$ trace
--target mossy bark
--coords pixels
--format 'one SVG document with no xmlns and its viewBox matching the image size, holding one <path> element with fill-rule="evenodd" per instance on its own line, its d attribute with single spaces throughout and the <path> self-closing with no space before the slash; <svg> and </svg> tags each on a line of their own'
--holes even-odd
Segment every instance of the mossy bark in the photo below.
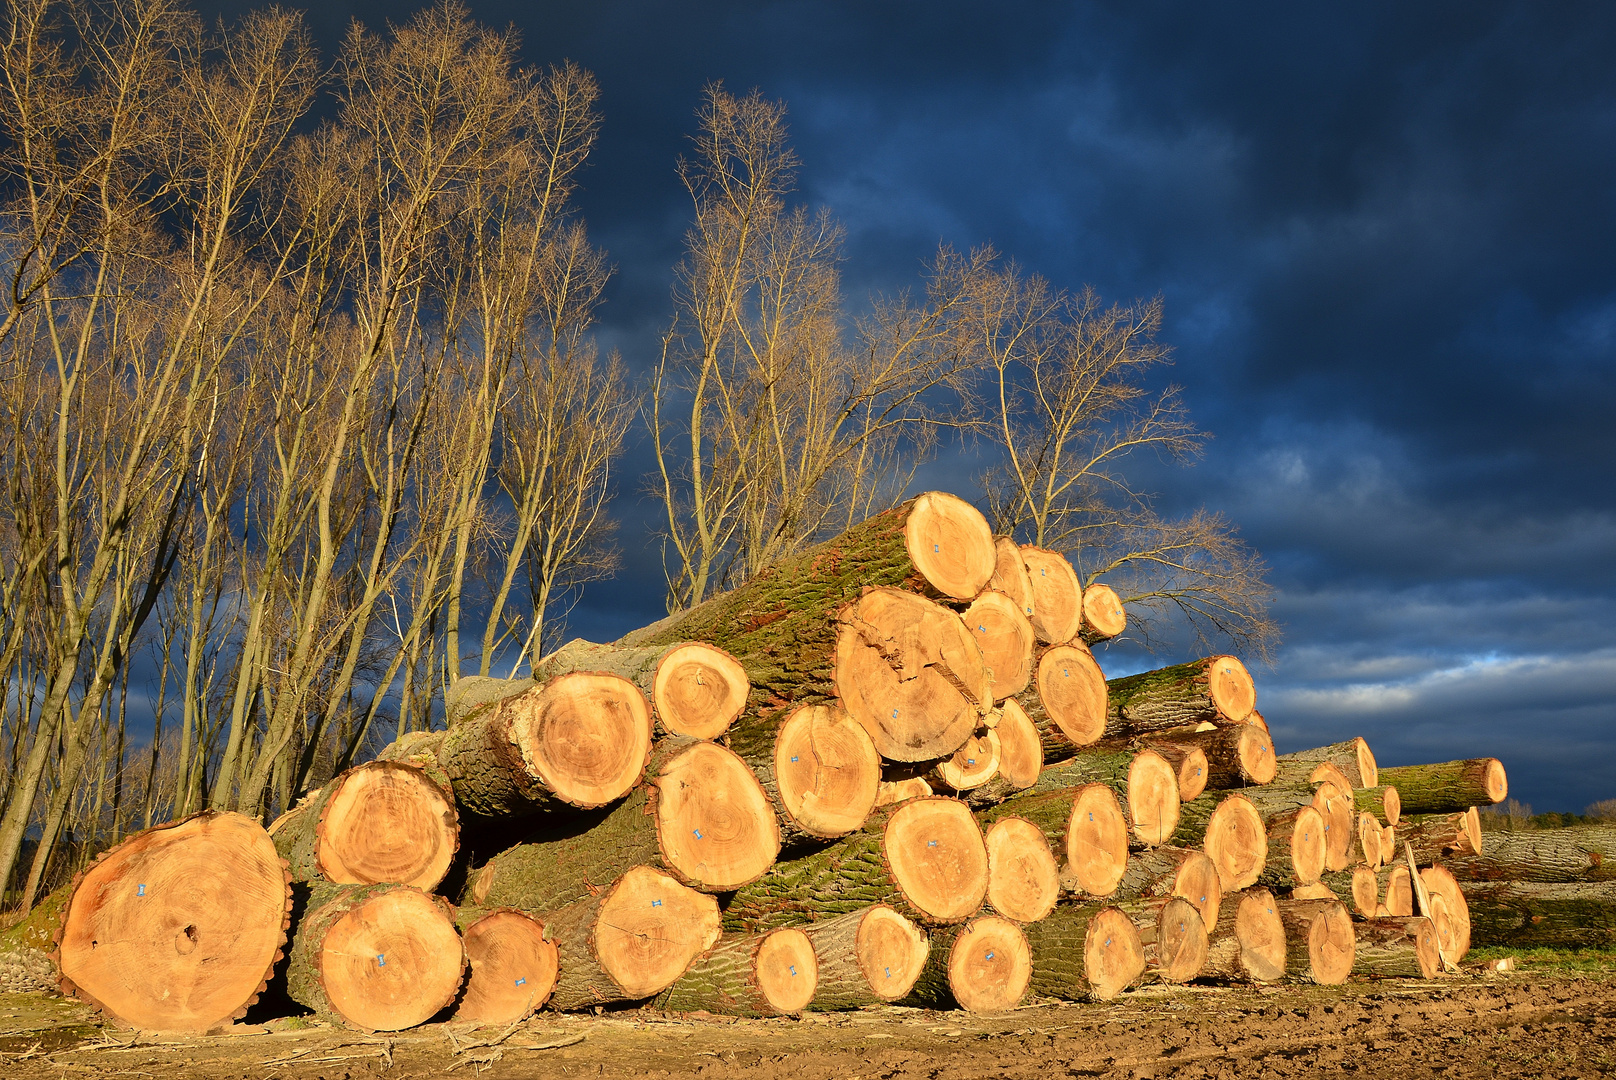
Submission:
<svg viewBox="0 0 1616 1080">
<path fill-rule="evenodd" d="M 1485 832 L 1482 855 L 1454 856 L 1444 859 L 1444 864 L 1461 881 L 1515 881 L 1545 883 L 1616 881 L 1616 825 L 1584 825 L 1564 828 L 1517 831 L 1501 830 Z"/>
<path fill-rule="evenodd" d="M 1378 785 L 1373 787 L 1353 789 L 1354 807 L 1355 811 L 1372 813 L 1381 826 L 1397 826 L 1401 819 L 1400 797 L 1395 787 L 1390 785 Z M 1391 806 L 1399 808 L 1395 816 L 1388 812 L 1388 798 Z"/>
<path fill-rule="evenodd" d="M 676 1012 L 704 1011 L 713 1014 L 753 1018 L 780 1015 L 761 990 L 756 975 L 757 954 L 767 934 L 726 937 L 694 961 L 673 984 L 653 999 L 653 1007 Z"/>
<path fill-rule="evenodd" d="M 1435 932 L 1429 920 L 1422 917 L 1380 917 L 1354 922 L 1355 942 L 1353 974 L 1377 978 L 1417 979 L 1434 977 L 1440 970 L 1440 960 L 1435 948 Z"/>
<path fill-rule="evenodd" d="M 1509 881 L 1464 881 L 1459 883 L 1468 906 L 1471 944 L 1519 947 L 1616 948 L 1616 881 L 1553 883 Z"/>
<path fill-rule="evenodd" d="M 438 757 L 446 732 L 442 731 L 420 731 L 407 733 L 400 739 L 383 748 L 377 755 L 377 760 L 402 762 L 419 768 L 443 790 L 448 797 L 453 798 L 453 786 L 450 778 L 439 761 Z"/>
<path fill-rule="evenodd" d="M 1214 702 L 1209 683 L 1213 663 L 1218 657 L 1208 657 L 1186 663 L 1107 681 L 1108 702 L 1105 735 L 1107 739 L 1131 737 L 1196 725 L 1202 723 L 1229 724 L 1244 718 L 1226 718 Z"/>
<path fill-rule="evenodd" d="M 1442 763 L 1384 768 L 1379 770 L 1379 784 L 1397 787 L 1403 814 L 1448 813 L 1464 811 L 1473 806 L 1490 805 L 1495 801 L 1488 782 L 1489 773 L 1496 764 L 1495 759 L 1483 758 Z"/>
<path fill-rule="evenodd" d="M 1032 975 L 1028 990 L 1032 994 L 1072 1001 L 1108 1000 L 1114 994 L 1097 992 L 1087 967 L 1086 946 L 1090 923 L 1104 910 L 1115 910 L 1104 904 L 1061 905 L 1048 918 L 1024 928 L 1032 958 Z M 1136 953 L 1136 969 L 1126 981 L 1130 986 L 1144 975 L 1145 965 L 1142 947 L 1130 922 L 1129 929 L 1136 939 L 1132 944 Z"/>
</svg>

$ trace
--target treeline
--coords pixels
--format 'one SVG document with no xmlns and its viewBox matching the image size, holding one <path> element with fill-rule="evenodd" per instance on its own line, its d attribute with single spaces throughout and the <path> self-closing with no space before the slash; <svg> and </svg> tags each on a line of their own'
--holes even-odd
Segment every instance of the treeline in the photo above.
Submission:
<svg viewBox="0 0 1616 1080">
<path fill-rule="evenodd" d="M 693 202 L 687 255 L 675 272 L 675 315 L 643 381 L 597 350 L 590 331 L 611 271 L 572 202 L 600 125 L 594 78 L 574 65 L 524 69 L 514 31 L 489 31 L 451 3 L 378 34 L 355 25 L 332 63 L 320 59 L 298 14 L 269 8 L 213 28 L 170 0 L 88 4 L 11 0 L 0 40 L 0 257 L 8 287 L 0 327 L 0 417 L 6 488 L 0 503 L 0 754 L 0 880 L 26 907 L 41 885 L 128 831 L 212 805 L 267 818 L 380 742 L 432 725 L 447 685 L 462 675 L 519 670 L 556 641 L 562 616 L 585 582 L 613 572 L 619 559 L 606 507 L 636 429 L 650 437 L 670 611 L 742 582 L 754 570 L 901 499 L 919 463 L 947 438 L 979 439 L 998 466 L 985 483 L 996 529 L 1069 554 L 1083 575 L 1119 586 L 1136 627 L 1175 613 L 1197 632 L 1261 652 L 1271 636 L 1262 563 L 1216 514 L 1163 518 L 1121 471 L 1136 450 L 1191 457 L 1202 443 L 1175 390 L 1147 390 L 1147 375 L 1166 361 L 1159 300 L 1109 308 L 1090 292 L 1067 295 L 988 252 L 938 252 L 922 287 L 849 314 L 840 292 L 841 227 L 789 201 L 796 167 L 780 104 L 711 88 L 680 176 Z"/>
</svg>

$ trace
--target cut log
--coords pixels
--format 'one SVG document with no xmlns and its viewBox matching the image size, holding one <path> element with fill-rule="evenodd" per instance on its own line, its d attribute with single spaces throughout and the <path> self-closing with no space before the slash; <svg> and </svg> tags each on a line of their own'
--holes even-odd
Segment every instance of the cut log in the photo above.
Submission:
<svg viewBox="0 0 1616 1080">
<path fill-rule="evenodd" d="M 990 1015 L 1014 1009 L 1024 997 L 1030 980 L 1032 964 L 1029 946 L 1021 928 L 1016 923 L 996 915 L 982 915 L 961 926 L 933 930 L 928 958 L 917 980 L 901 1004 L 937 1009 L 957 1007 L 973 1013 Z"/>
<path fill-rule="evenodd" d="M 1087 647 L 1079 643 L 1066 643 L 1044 649 L 1037 659 L 1035 684 L 1016 698 L 1039 732 L 1045 761 L 1058 761 L 1097 741 L 1105 731 L 1106 685 L 1103 673 Z"/>
<path fill-rule="evenodd" d="M 1396 832 L 1394 826 L 1385 826 L 1380 831 L 1380 845 L 1381 865 L 1383 866 L 1395 860 L 1397 851 Z"/>
<path fill-rule="evenodd" d="M 1401 802 L 1396 786 L 1383 785 L 1357 789 L 1353 790 L 1354 806 L 1358 811 L 1371 813 L 1381 825 L 1390 827 L 1398 825 L 1401 814 Z"/>
<path fill-rule="evenodd" d="M 992 779 L 968 792 L 965 797 L 973 806 L 984 807 L 993 805 L 1031 787 L 1037 782 L 1043 763 L 1043 750 L 1038 732 L 1019 703 L 1012 699 L 1005 702 L 999 712 L 999 720 L 993 731 L 997 734 L 999 749 L 998 771 Z"/>
<path fill-rule="evenodd" d="M 654 1007 L 674 1012 L 704 1012 L 721 1015 L 756 1017 L 798 1014 L 814 1000 L 818 979 L 818 963 L 812 942 L 801 929 L 785 928 L 757 935 L 724 938 L 692 963 L 685 973 L 655 998 Z"/>
<path fill-rule="evenodd" d="M 1276 759 L 1273 744 L 1266 731 L 1254 725 L 1243 724 L 1198 730 L 1166 732 L 1145 741 L 1154 748 L 1164 743 L 1200 748 L 1208 764 L 1204 788 L 1220 790 L 1267 784 L 1275 779 Z"/>
<path fill-rule="evenodd" d="M 1333 784 L 1277 783 L 1244 791 L 1265 819 L 1308 805 L 1317 810 L 1323 819 L 1326 858 L 1324 868 L 1332 870 L 1347 869 L 1358 855 L 1357 819 L 1352 809 L 1352 800 Z"/>
<path fill-rule="evenodd" d="M 901 780 L 883 781 L 879 784 L 877 796 L 872 810 L 902 802 L 913 798 L 929 796 L 934 793 L 928 782 L 922 777 L 917 776 Z"/>
<path fill-rule="evenodd" d="M 979 595 L 961 615 L 964 625 L 979 646 L 990 673 L 989 687 L 993 700 L 1002 701 L 1024 691 L 1031 680 L 1036 639 L 1031 621 L 1014 598 L 1002 592 L 988 590 Z"/>
<path fill-rule="evenodd" d="M 1037 792 L 1064 789 L 1090 783 L 1106 784 L 1116 794 L 1127 818 L 1133 841 L 1139 845 L 1152 846 L 1167 842 L 1177 828 L 1180 806 L 1177 771 L 1161 755 L 1149 750 L 1098 750 L 1090 749 L 1076 754 L 1067 760 L 1045 767 L 1031 790 Z"/>
<path fill-rule="evenodd" d="M 1398 837 L 1402 842 L 1412 845 L 1417 863 L 1426 865 L 1455 856 L 1474 856 L 1483 853 L 1483 834 L 1478 810 L 1473 807 L 1465 812 L 1451 814 L 1419 815 L 1403 819 L 1398 828 Z"/>
<path fill-rule="evenodd" d="M 996 729 L 983 728 L 976 731 L 955 754 L 936 762 L 923 775 L 933 790 L 959 794 L 977 789 L 993 780 L 999 771 L 1001 756 L 1001 741 Z"/>
<path fill-rule="evenodd" d="M 1242 723 L 1254 707 L 1255 689 L 1247 668 L 1234 656 L 1219 655 L 1107 682 L 1108 701 L 1105 734 L 1108 738 L 1137 736 L 1205 723 L 1226 725 Z"/>
<path fill-rule="evenodd" d="M 1184 899 L 1197 909 L 1205 925 L 1215 925 L 1219 917 L 1222 892 L 1216 866 L 1204 852 L 1191 848 L 1162 846 L 1145 851 L 1130 859 L 1122 878 L 1112 895 L 1115 901 L 1174 896 Z"/>
<path fill-rule="evenodd" d="M 1032 587 L 1026 563 L 1019 546 L 1011 537 L 1001 536 L 994 539 L 994 569 L 986 588 L 1008 595 L 1015 601 L 1020 609 L 1030 620 L 1034 613 Z"/>
<path fill-rule="evenodd" d="M 1382 863 L 1382 829 L 1374 815 L 1365 810 L 1358 813 L 1358 843 L 1362 861 L 1370 870 L 1378 870 Z"/>
<path fill-rule="evenodd" d="M 1583 825 L 1565 828 L 1486 832 L 1482 853 L 1475 855 L 1454 855 L 1444 858 L 1443 863 L 1460 881 L 1519 881 L 1545 883 L 1564 883 L 1616 880 L 1616 825 Z"/>
<path fill-rule="evenodd" d="M 887 906 L 878 904 L 800 929 L 812 942 L 818 965 L 818 988 L 808 1008 L 817 1011 L 840 1011 L 893 1002 L 907 995 L 924 967 L 929 953 L 928 938 L 915 924 Z"/>
<path fill-rule="evenodd" d="M 1616 881 L 1555 883 L 1491 880 L 1487 881 L 1463 881 L 1461 885 L 1474 944 L 1490 946 L 1609 949 L 1616 945 Z"/>
<path fill-rule="evenodd" d="M 563 1011 L 648 998 L 672 985 L 694 961 L 720 938 L 721 920 L 716 899 L 683 886 L 670 875 L 646 866 L 634 867 L 598 893 L 546 915 L 546 937 L 558 947 L 559 976 L 551 1005 Z"/>
<path fill-rule="evenodd" d="M 1282 755 L 1280 759 L 1282 768 L 1288 764 L 1307 765 L 1316 765 L 1322 762 L 1328 762 L 1336 767 L 1345 778 L 1349 789 L 1380 787 L 1376 763 L 1366 741 L 1359 736 L 1343 742 Z"/>
<path fill-rule="evenodd" d="M 752 933 L 834 917 L 876 902 L 885 903 L 906 916 L 933 925 L 959 923 L 976 913 L 985 898 L 988 878 L 987 853 L 981 830 L 965 804 L 944 796 L 913 799 L 876 813 L 862 830 L 819 852 L 776 866 L 759 880 L 738 890 L 725 910 L 725 927 L 733 932 Z"/>
<path fill-rule="evenodd" d="M 600 671 L 621 675 L 638 685 L 652 705 L 654 718 L 664 733 L 714 740 L 723 734 L 745 709 L 751 686 L 740 660 L 716 646 L 697 641 L 635 648 L 593 643 L 576 639 L 539 661 L 533 668 L 533 678 L 542 683 L 572 672 Z"/>
<path fill-rule="evenodd" d="M 1206 789 L 1209 776 L 1208 760 L 1203 750 L 1198 747 L 1166 743 L 1149 745 L 1145 747 L 1160 755 L 1172 765 L 1177 775 L 1180 803 L 1199 797 Z"/>
<path fill-rule="evenodd" d="M 1495 758 L 1479 758 L 1436 764 L 1404 766 L 1380 769 L 1379 782 L 1397 787 L 1403 814 L 1451 813 L 1465 810 L 1472 806 L 1493 804 L 1504 801 L 1508 791 L 1507 778 L 1503 765 Z"/>
<path fill-rule="evenodd" d="M 1355 943 L 1353 974 L 1380 978 L 1431 979 L 1438 976 L 1442 969 L 1435 930 L 1430 920 L 1422 917 L 1379 917 L 1354 923 Z"/>
<path fill-rule="evenodd" d="M 431 891 L 445 878 L 458 847 L 459 829 L 457 810 L 444 790 L 419 767 L 394 761 L 373 761 L 341 773 L 275 822 L 272 833 L 276 848 L 287 861 L 295 882 L 326 881 L 343 884 L 399 883 Z"/>
<path fill-rule="evenodd" d="M 1064 859 L 1060 877 L 1062 889 L 1086 898 L 1102 898 L 1114 892 L 1127 866 L 1129 827 L 1118 800 L 1109 787 L 1097 783 L 1068 789 L 1019 796 L 977 815 L 984 828 L 1008 817 L 1019 817 L 1039 826 L 1055 855 Z"/>
<path fill-rule="evenodd" d="M 452 1004 L 460 990 L 467 964 L 466 951 L 453 922 L 453 909 L 447 901 L 406 885 L 313 885 L 295 933 L 287 965 L 286 984 L 289 997 L 319 1014 L 361 1031 L 396 1031 L 420 1025 Z"/>
<path fill-rule="evenodd" d="M 1276 982 L 1286 973 L 1287 948 L 1285 930 L 1272 894 L 1265 888 L 1252 888 L 1225 898 L 1218 921 L 1209 932 L 1207 955 L 1202 966 L 1202 976 L 1209 979 L 1246 982 Z"/>
<path fill-rule="evenodd" d="M 544 937 L 544 924 L 532 915 L 507 908 L 490 910 L 462 908 L 456 913 L 470 967 L 463 992 L 452 1019 L 487 1026 L 517 1024 L 546 1003 L 555 987 L 558 971 L 558 956 L 555 944 Z"/>
<path fill-rule="evenodd" d="M 1068 642 L 1078 637 L 1083 621 L 1082 586 L 1069 561 L 1060 553 L 1024 544 L 1021 549 L 1031 587 L 1033 612 L 1030 617 L 1039 641 L 1052 644 Z"/>
<path fill-rule="evenodd" d="M 834 705 L 807 705 L 787 713 L 750 711 L 731 728 L 726 744 L 750 766 L 778 814 L 782 849 L 795 850 L 819 845 L 859 829 L 876 805 L 882 777 L 880 757 L 867 731 Z"/>
<path fill-rule="evenodd" d="M 264 827 L 241 814 L 205 811 L 179 821 L 142 831 L 103 854 L 73 881 L 64 904 L 56 961 L 62 993 L 92 1004 L 125 1026 L 151 1031 L 204 1032 L 230 1023 L 256 1001 L 282 954 L 291 908 L 290 878 Z"/>
<path fill-rule="evenodd" d="M 1408 867 L 1400 862 L 1385 867 L 1376 874 L 1381 906 L 1385 907 L 1390 915 L 1396 917 L 1409 917 L 1415 914 L 1415 900 L 1411 877 Z"/>
<path fill-rule="evenodd" d="M 1182 846 L 1200 846 L 1212 860 L 1218 871 L 1219 879 L 1224 892 L 1233 892 L 1248 888 L 1256 883 L 1267 861 L 1267 836 L 1265 823 L 1257 808 L 1244 793 L 1207 793 L 1182 807 L 1179 824 L 1172 840 Z"/>
<path fill-rule="evenodd" d="M 1449 962 L 1457 964 L 1471 948 L 1471 921 L 1466 897 L 1452 873 L 1443 866 L 1420 869 L 1420 879 L 1433 902 L 1442 901 L 1446 910 L 1447 926 L 1439 915 L 1433 915 L 1442 957 Z"/>
<path fill-rule="evenodd" d="M 575 673 L 490 705 L 449 730 L 439 750 L 439 761 L 451 781 L 459 809 L 489 819 L 521 817 L 539 813 L 566 813 L 603 806 L 625 795 L 641 778 L 651 741 L 651 723 L 647 699 L 633 683 L 614 674 Z"/>
<path fill-rule="evenodd" d="M 1034 922 L 1046 917 L 1055 908 L 1060 892 L 1060 874 L 1051 846 L 1042 828 L 1027 819 L 1012 816 L 999 819 L 986 831 L 985 840 L 988 856 L 988 883 L 986 903 L 996 913 L 1019 923 Z"/>
<path fill-rule="evenodd" d="M 1132 919 L 1114 906 L 1094 904 L 1081 906 L 1061 906 L 1048 918 L 1024 928 L 1033 965 L 1029 986 L 1034 994 L 1068 1000 L 1111 1000 L 1143 976 L 1146 965 L 1143 945 Z"/>
<path fill-rule="evenodd" d="M 1206 959 L 1208 942 L 1205 925 L 1197 909 L 1179 896 L 1142 898 L 1114 902 L 1115 906 L 1131 918 L 1140 934 L 1148 975 L 1167 983 L 1185 983 L 1199 974 Z"/>
<path fill-rule="evenodd" d="M 376 756 L 377 761 L 393 761 L 414 766 L 420 769 L 452 799 L 452 782 L 439 761 L 439 752 L 447 731 L 412 731 L 385 747 Z M 284 812 L 275 824 L 288 816 Z M 270 831 L 276 831 L 273 823 Z"/>
<path fill-rule="evenodd" d="M 1313 806 L 1309 805 L 1279 812 L 1266 820 L 1267 856 L 1257 881 L 1271 889 L 1287 889 L 1297 886 L 1317 883 L 1325 869 L 1326 847 L 1323 818 Z"/>
<path fill-rule="evenodd" d="M 1121 634 L 1126 627 L 1126 617 L 1123 605 L 1117 594 L 1110 586 L 1096 582 L 1083 589 L 1082 600 L 1083 619 L 1079 637 L 1090 645 L 1113 638 Z"/>
<path fill-rule="evenodd" d="M 762 789 L 743 761 L 729 750 L 706 741 L 674 736 L 659 743 L 647 770 L 648 782 L 608 812 L 564 821 L 543 840 L 517 846 L 499 854 L 470 875 L 462 902 L 474 906 L 506 906 L 546 912 L 589 896 L 635 866 L 653 866 L 670 873 L 683 884 L 706 892 L 730 891 L 758 879 L 772 865 L 780 847 L 775 815 Z"/>
<path fill-rule="evenodd" d="M 1261 713 L 1254 708 L 1248 715 L 1244 722 L 1251 725 L 1259 727 L 1265 734 L 1271 734 L 1267 722 Z"/>
<path fill-rule="evenodd" d="M 1365 918 L 1375 917 L 1382 906 L 1379 881 L 1376 870 L 1366 866 L 1357 866 L 1348 871 L 1330 871 L 1323 874 L 1319 882 L 1334 896 L 1350 907 L 1353 913 Z"/>
<path fill-rule="evenodd" d="M 1354 927 L 1347 906 L 1333 900 L 1284 900 L 1276 902 L 1276 910 L 1285 929 L 1287 948 L 1287 974 L 1296 979 L 1324 985 L 1338 985 L 1345 982 L 1353 970 L 1355 951 Z"/>
</svg>

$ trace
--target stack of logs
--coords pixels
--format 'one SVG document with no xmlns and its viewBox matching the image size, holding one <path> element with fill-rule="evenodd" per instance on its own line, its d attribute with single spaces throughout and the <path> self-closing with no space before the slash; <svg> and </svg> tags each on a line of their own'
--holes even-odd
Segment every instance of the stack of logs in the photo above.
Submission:
<svg viewBox="0 0 1616 1080">
<path fill-rule="evenodd" d="M 1245 666 L 1223 655 L 1107 682 L 1090 648 L 1124 630 L 1123 605 L 1105 584 L 1083 586 L 1063 555 L 993 537 L 983 515 L 956 497 L 930 492 L 759 574 L 743 586 L 606 645 L 575 641 L 537 663 L 529 681 L 462 678 L 450 689 L 446 731 L 413 734 L 310 794 L 266 831 L 241 815 L 209 812 L 138 835 L 104 856 L 70 887 L 56 953 L 63 986 L 133 1027 L 201 1031 L 241 1016 L 274 979 L 295 1002 L 360 1030 L 400 1030 L 433 1018 L 511 1024 L 542 1006 L 572 1010 L 626 1003 L 750 1017 L 891 1003 L 997 1012 L 1033 996 L 1106 1000 L 1143 981 L 1341 982 L 1351 974 L 1430 978 L 1465 955 L 1471 934 L 1465 896 L 1442 861 L 1481 855 L 1474 805 L 1504 798 L 1504 772 L 1495 759 L 1380 771 L 1363 739 L 1277 757 Z"/>
</svg>

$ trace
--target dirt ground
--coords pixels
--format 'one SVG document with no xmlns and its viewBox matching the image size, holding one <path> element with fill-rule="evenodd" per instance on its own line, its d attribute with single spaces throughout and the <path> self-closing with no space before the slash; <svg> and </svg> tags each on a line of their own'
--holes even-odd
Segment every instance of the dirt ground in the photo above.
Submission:
<svg viewBox="0 0 1616 1080">
<path fill-rule="evenodd" d="M 749 1022 L 632 1010 L 593 1016 L 541 1015 L 508 1031 L 433 1025 L 389 1036 L 365 1036 L 300 1017 L 239 1024 L 229 1032 L 206 1037 L 140 1036 L 103 1024 L 83 1005 L 41 995 L 0 995 L 0 1076 L 10 1080 L 97 1077 L 197 1077 L 212 1080 L 405 1080 L 454 1072 L 498 1080 L 532 1077 L 699 1077 L 709 1080 L 960 1080 L 981 1077 L 1046 1080 L 1064 1077 L 1145 1078 L 1423 1078 L 1616 1076 L 1616 955 L 1595 961 L 1554 953 L 1540 960 L 1522 954 L 1519 971 L 1463 974 L 1435 982 L 1355 982 L 1343 987 L 1146 988 L 1104 1005 L 1036 1003 L 997 1018 L 889 1007 L 851 1013 Z"/>
</svg>

